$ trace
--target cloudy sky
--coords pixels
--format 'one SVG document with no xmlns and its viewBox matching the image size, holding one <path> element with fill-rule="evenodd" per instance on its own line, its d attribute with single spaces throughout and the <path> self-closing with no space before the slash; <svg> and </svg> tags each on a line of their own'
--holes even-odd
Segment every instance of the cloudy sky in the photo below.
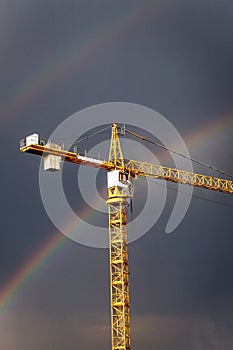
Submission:
<svg viewBox="0 0 233 350">
<path fill-rule="evenodd" d="M 1 176 L 0 293 L 0 348 L 6 350 L 37 350 L 110 349 L 110 337 L 108 250 L 96 249 L 78 244 L 63 236 L 51 222 L 42 204 L 38 181 L 39 157 L 19 153 L 19 139 L 35 131 L 46 137 L 67 117 L 86 107 L 106 102 L 119 101 L 134 103 L 152 108 L 168 119 L 179 132 L 185 141 L 192 157 L 233 174 L 232 150 L 233 114 L 232 94 L 233 90 L 233 3 L 228 0 L 163 0 L 105 1 L 65 0 L 30 1 L 0 0 L 0 104 L 2 159 Z M 143 237 L 130 245 L 130 265 L 132 317 L 132 349 L 181 350 L 231 350 L 233 346 L 233 259 L 232 255 L 233 241 L 232 222 L 233 196 L 195 188 L 191 204 L 185 218 L 172 235 L 165 235 L 166 223 L 171 212 L 177 188 L 168 189 L 164 211 L 152 229 Z M 77 169 L 71 166 L 65 169 L 67 195 L 78 209 L 80 202 L 76 182 Z M 219 176 L 210 170 L 194 164 L 194 171 Z M 142 193 L 148 188 L 139 182 L 139 189 Z M 139 210 L 143 203 L 135 203 L 135 211 Z M 89 220 L 95 223 L 95 212 Z M 96 231 L 100 224 L 96 215 Z"/>
</svg>

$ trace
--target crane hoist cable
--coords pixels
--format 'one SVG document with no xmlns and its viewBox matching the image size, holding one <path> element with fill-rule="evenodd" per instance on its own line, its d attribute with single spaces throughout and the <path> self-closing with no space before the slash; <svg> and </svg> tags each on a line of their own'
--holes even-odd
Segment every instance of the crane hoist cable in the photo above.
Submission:
<svg viewBox="0 0 233 350">
<path fill-rule="evenodd" d="M 143 136 L 129 130 L 125 129 L 125 133 L 126 132 L 142 140 L 157 146 L 168 151 L 173 153 L 182 157 L 190 160 L 193 162 L 203 166 L 230 177 L 233 178 L 233 175 L 223 170 L 221 170 L 210 165 L 197 160 L 193 158 L 187 156 L 181 153 L 174 150 L 170 149 L 163 145 L 157 142 L 151 140 Z"/>
</svg>

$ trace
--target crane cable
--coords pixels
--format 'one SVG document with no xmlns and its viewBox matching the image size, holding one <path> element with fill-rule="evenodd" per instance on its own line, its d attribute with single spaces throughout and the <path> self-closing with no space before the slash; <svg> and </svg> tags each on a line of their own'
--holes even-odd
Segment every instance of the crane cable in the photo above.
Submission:
<svg viewBox="0 0 233 350">
<path fill-rule="evenodd" d="M 89 134 L 77 140 L 75 143 L 65 145 L 68 147 L 72 147 L 70 146 L 76 145 L 83 141 L 88 139 L 96 135 L 103 133 L 107 130 L 111 128 L 110 127 L 111 126 L 106 127 L 91 134 Z M 75 138 L 75 136 L 71 137 L 72 136 L 64 138 L 59 138 L 53 139 L 53 141 L 62 140 L 68 139 Z"/>
<path fill-rule="evenodd" d="M 213 200 L 199 196 L 200 195 L 191 194 L 187 192 L 179 190 L 179 189 L 171 187 L 171 186 L 160 184 L 156 181 L 158 179 L 154 179 L 145 177 L 139 177 L 141 178 L 157 185 L 158 186 L 168 188 L 170 190 L 175 191 L 182 194 L 196 198 L 206 201 L 216 204 L 231 208 L 233 208 L 233 205 L 224 203 L 219 201 Z"/>
<path fill-rule="evenodd" d="M 102 133 L 111 128 L 110 127 L 109 125 L 108 127 L 106 127 L 98 131 L 83 137 L 84 138 L 79 139 L 78 141 L 73 144 L 76 145 L 81 142 L 94 136 Z"/>
<path fill-rule="evenodd" d="M 126 129 L 125 128 L 125 132 L 134 136 L 142 140 L 157 146 L 168 151 L 178 155 L 182 157 L 190 160 L 193 162 L 203 166 L 211 169 L 222 174 L 230 177 L 233 178 L 233 175 L 227 172 L 214 167 L 210 165 L 197 160 L 187 156 L 174 150 L 170 149 L 159 143 L 146 138 L 138 134 L 133 132 Z"/>
</svg>

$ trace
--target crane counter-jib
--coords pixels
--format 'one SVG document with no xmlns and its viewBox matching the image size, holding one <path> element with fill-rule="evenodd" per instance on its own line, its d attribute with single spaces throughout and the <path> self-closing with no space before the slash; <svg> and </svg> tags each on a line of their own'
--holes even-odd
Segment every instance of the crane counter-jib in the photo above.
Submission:
<svg viewBox="0 0 233 350">
<path fill-rule="evenodd" d="M 33 144 L 19 148 L 21 152 L 29 153 L 38 155 L 46 157 L 45 156 L 47 155 L 52 156 L 59 157 L 59 161 L 63 160 L 74 163 L 79 164 L 83 164 L 94 167 L 98 168 L 102 168 L 106 170 L 112 170 L 115 166 L 110 162 L 103 160 L 92 158 L 84 155 L 84 156 L 77 154 L 77 153 L 64 150 L 56 148 L 50 147 L 46 145 L 43 146 L 38 144 Z M 58 169 L 53 169 L 56 170 L 60 170 Z"/>
</svg>

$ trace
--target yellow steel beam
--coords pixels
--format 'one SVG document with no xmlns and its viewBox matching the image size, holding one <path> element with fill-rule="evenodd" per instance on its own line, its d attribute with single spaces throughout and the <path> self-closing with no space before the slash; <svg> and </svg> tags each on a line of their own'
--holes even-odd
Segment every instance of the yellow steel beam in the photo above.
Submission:
<svg viewBox="0 0 233 350">
<path fill-rule="evenodd" d="M 48 154 L 60 156 L 63 160 L 74 163 L 79 164 L 83 164 L 99 168 L 102 168 L 106 170 L 113 170 L 114 168 L 114 164 L 108 161 L 103 160 L 102 163 L 97 159 L 85 157 L 80 157 L 77 153 L 64 150 L 60 149 L 56 149 L 51 147 L 39 145 L 38 144 L 35 144 L 27 146 L 20 148 L 20 152 L 30 153 L 42 156 Z M 121 167 L 118 169 L 122 169 Z"/>
<path fill-rule="evenodd" d="M 46 146 L 36 145 L 32 145 L 23 147 L 19 150 L 22 152 L 37 154 L 37 155 L 50 154 L 61 156 L 63 160 L 78 164 L 83 164 L 107 170 L 111 170 L 115 169 L 125 171 L 131 174 L 132 177 L 141 176 L 163 179 L 169 181 L 205 188 L 222 192 L 233 193 L 233 181 L 205 175 L 190 172 L 162 166 L 145 162 L 130 160 L 124 165 L 122 161 L 107 161 L 103 160 L 101 164 L 95 159 L 85 161 L 79 158 L 79 155 L 73 152 L 51 148 Z M 122 154 L 118 147 L 115 147 L 115 152 L 111 152 L 112 155 Z"/>
<path fill-rule="evenodd" d="M 112 126 L 112 131 L 110 147 L 109 156 L 109 162 L 113 163 L 116 169 L 117 166 L 124 168 L 124 161 L 123 154 L 121 149 L 119 137 L 118 132 L 118 125 L 115 123 L 113 123 Z"/>
<path fill-rule="evenodd" d="M 125 193 L 125 189 L 120 189 L 117 187 L 113 187 L 108 190 L 108 197 L 109 227 L 110 260 L 110 291 L 111 313 L 111 328 L 112 350 L 127 350 L 131 349 L 130 326 L 130 305 L 129 282 L 128 253 L 127 230 L 127 221 L 126 217 L 127 213 L 127 194 Z"/>
<path fill-rule="evenodd" d="M 114 186 L 109 188 L 108 189 L 108 201 L 107 199 L 109 218 L 109 237 L 110 259 L 110 291 L 111 313 L 111 328 L 112 350 L 131 350 L 130 325 L 130 307 L 129 284 L 128 251 L 127 228 L 127 199 L 129 195 L 125 187 Z M 112 126 L 112 132 L 109 156 L 109 163 L 114 165 L 114 169 L 124 170 L 124 161 L 118 133 L 118 126 L 114 123 Z"/>
<path fill-rule="evenodd" d="M 203 175 L 189 172 L 184 170 L 179 170 L 174 168 L 170 168 L 166 167 L 145 162 L 130 160 L 125 166 L 125 171 L 129 172 L 133 177 L 140 176 L 149 177 L 154 178 L 163 179 L 168 181 L 200 187 L 218 191 L 229 193 L 233 193 L 233 183 L 232 181 L 210 176 Z"/>
</svg>

